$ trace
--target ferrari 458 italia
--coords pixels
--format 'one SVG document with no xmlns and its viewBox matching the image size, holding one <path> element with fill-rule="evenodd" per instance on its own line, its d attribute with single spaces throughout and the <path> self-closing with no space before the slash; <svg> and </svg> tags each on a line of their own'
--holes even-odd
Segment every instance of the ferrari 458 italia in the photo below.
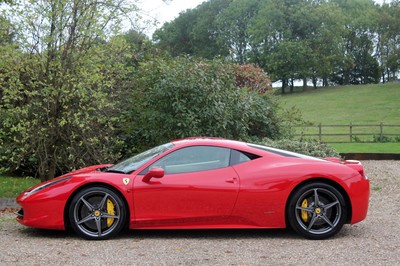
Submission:
<svg viewBox="0 0 400 266">
<path fill-rule="evenodd" d="M 26 226 L 39 228 L 63 230 L 71 228 L 78 234 L 87 239 L 107 239 L 116 235 L 125 227 L 132 229 L 200 229 L 223 228 L 281 228 L 290 227 L 301 236 L 311 239 L 324 239 L 332 236 L 339 232 L 344 224 L 352 224 L 362 221 L 367 215 L 369 196 L 369 181 L 360 162 L 356 161 L 345 161 L 335 158 L 319 159 L 295 153 L 259 145 L 230 140 L 207 138 L 191 138 L 171 142 L 148 150 L 114 165 L 110 164 L 91 166 L 69 173 L 26 190 L 16 199 L 21 208 L 17 215 L 17 221 Z"/>
</svg>

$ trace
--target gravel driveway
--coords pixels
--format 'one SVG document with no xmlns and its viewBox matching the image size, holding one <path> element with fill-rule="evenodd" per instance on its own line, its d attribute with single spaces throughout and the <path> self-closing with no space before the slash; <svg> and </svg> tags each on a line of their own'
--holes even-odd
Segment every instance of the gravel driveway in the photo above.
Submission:
<svg viewBox="0 0 400 266">
<path fill-rule="evenodd" d="M 288 230 L 211 230 L 181 231 L 177 230 L 167 231 L 129 231 L 122 234 L 119 238 L 106 241 L 85 241 L 70 233 L 55 231 L 49 231 L 27 228 L 15 222 L 15 216 L 9 213 L 0 213 L 0 265 L 88 265 L 107 264 L 132 265 L 186 265 L 190 264 L 203 265 L 293 265 L 309 264 L 358 265 L 400 265 L 400 161 L 362 161 L 371 182 L 371 192 L 370 209 L 366 220 L 353 226 L 345 225 L 341 232 L 333 238 L 322 241 L 304 240 Z"/>
</svg>

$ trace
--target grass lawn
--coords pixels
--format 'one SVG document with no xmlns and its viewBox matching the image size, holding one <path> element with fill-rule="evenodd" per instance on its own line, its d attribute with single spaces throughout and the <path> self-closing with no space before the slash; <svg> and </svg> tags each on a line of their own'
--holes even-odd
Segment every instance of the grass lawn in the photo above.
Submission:
<svg viewBox="0 0 400 266">
<path fill-rule="evenodd" d="M 26 189 L 32 186 L 40 183 L 39 179 L 30 178 L 26 178 L 8 177 L 0 176 L 0 198 L 14 198 L 16 197 L 22 192 Z"/>
<path fill-rule="evenodd" d="M 304 92 L 300 92 L 281 96 L 282 105 L 287 108 L 295 107 L 301 111 L 303 115 L 303 119 L 314 127 L 297 128 L 296 132 L 299 134 L 302 132 L 306 134 L 318 134 L 318 124 L 327 125 L 347 125 L 347 127 L 322 127 L 322 133 L 335 134 L 347 134 L 347 136 L 324 136 L 321 141 L 330 142 L 346 142 L 350 140 L 349 133 L 349 124 L 358 125 L 369 125 L 373 124 L 377 125 L 381 123 L 385 125 L 399 125 L 395 127 L 384 127 L 383 134 L 400 134 L 400 83 L 391 83 L 389 84 L 378 84 L 346 86 L 323 88 L 315 89 L 309 88 Z M 336 148 L 339 152 L 375 152 L 400 153 L 400 148 L 398 143 L 357 143 L 333 144 L 331 145 Z M 380 132 L 380 126 L 370 127 L 354 126 L 352 130 L 353 137 L 360 139 L 362 141 L 372 141 L 375 136 L 379 136 Z M 368 134 L 372 135 L 364 136 L 356 134 Z M 397 136 L 390 136 L 394 138 Z"/>
<path fill-rule="evenodd" d="M 382 122 L 386 124 L 395 124 L 400 125 L 400 83 L 391 83 L 389 84 L 382 84 L 360 85 L 334 87 L 314 89 L 309 89 L 305 92 L 301 93 L 288 94 L 281 97 L 284 106 L 289 107 L 295 106 L 303 112 L 303 118 L 308 121 L 315 123 L 330 124 L 349 124 L 350 122 L 354 124 L 378 124 Z"/>
<path fill-rule="evenodd" d="M 400 153 L 400 143 L 329 143 L 329 145 L 335 148 L 338 152 L 343 153 L 372 153 L 370 152 L 377 153 Z"/>
</svg>

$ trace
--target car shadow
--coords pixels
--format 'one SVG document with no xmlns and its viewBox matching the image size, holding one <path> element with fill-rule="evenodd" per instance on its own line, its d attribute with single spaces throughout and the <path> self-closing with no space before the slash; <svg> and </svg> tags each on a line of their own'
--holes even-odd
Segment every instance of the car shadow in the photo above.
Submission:
<svg viewBox="0 0 400 266">
<path fill-rule="evenodd" d="M 61 230 L 53 230 L 45 229 L 31 228 L 27 227 L 29 228 L 22 228 L 20 229 L 20 233 L 24 235 L 24 237 L 35 238 L 43 238 L 56 239 L 75 238 L 79 238 L 78 236 L 74 234 L 75 233 L 70 230 L 63 231 Z"/>
<path fill-rule="evenodd" d="M 292 230 L 286 229 L 190 229 L 192 230 L 184 229 L 173 229 L 169 230 L 127 230 L 123 232 L 116 238 L 125 238 L 146 239 L 157 239 L 161 238 L 170 239 L 177 239 L 181 238 L 188 239 L 235 239 L 254 239 L 259 238 L 268 239 L 277 238 L 294 239 L 299 238 Z"/>
<path fill-rule="evenodd" d="M 185 229 L 177 230 L 179 229 L 161 230 L 130 230 L 126 229 L 112 239 L 134 239 L 138 240 L 149 239 L 208 239 L 255 239 L 259 238 L 268 239 L 278 238 L 287 239 L 299 239 L 301 238 L 289 229 L 190 229 L 192 230 Z M 58 230 L 52 230 L 32 228 L 21 228 L 20 233 L 26 237 L 33 238 L 64 239 L 82 239 L 71 230 L 62 231 Z"/>
<path fill-rule="evenodd" d="M 237 239 L 260 239 L 267 240 L 269 239 L 306 240 L 295 232 L 290 228 L 285 229 L 168 229 L 164 230 L 156 229 L 152 230 L 144 229 L 134 229 L 136 230 L 125 229 L 112 239 L 110 240 L 117 239 L 126 240 L 133 239 L 139 241 L 149 239 L 208 239 L 212 240 Z M 25 237 L 30 238 L 66 239 L 86 241 L 79 236 L 70 228 L 64 231 L 62 230 L 53 230 L 24 227 L 20 227 L 18 231 Z M 363 224 L 351 225 L 344 225 L 340 232 L 330 239 L 332 240 L 342 238 L 362 238 L 369 233 L 368 224 L 362 223 Z"/>
</svg>

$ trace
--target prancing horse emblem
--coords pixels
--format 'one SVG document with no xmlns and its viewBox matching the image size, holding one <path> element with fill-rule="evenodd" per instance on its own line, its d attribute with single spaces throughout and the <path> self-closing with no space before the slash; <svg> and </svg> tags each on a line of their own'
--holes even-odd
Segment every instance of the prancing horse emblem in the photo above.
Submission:
<svg viewBox="0 0 400 266">
<path fill-rule="evenodd" d="M 128 185 L 130 181 L 130 179 L 128 178 L 123 178 L 123 181 L 124 185 Z"/>
</svg>

